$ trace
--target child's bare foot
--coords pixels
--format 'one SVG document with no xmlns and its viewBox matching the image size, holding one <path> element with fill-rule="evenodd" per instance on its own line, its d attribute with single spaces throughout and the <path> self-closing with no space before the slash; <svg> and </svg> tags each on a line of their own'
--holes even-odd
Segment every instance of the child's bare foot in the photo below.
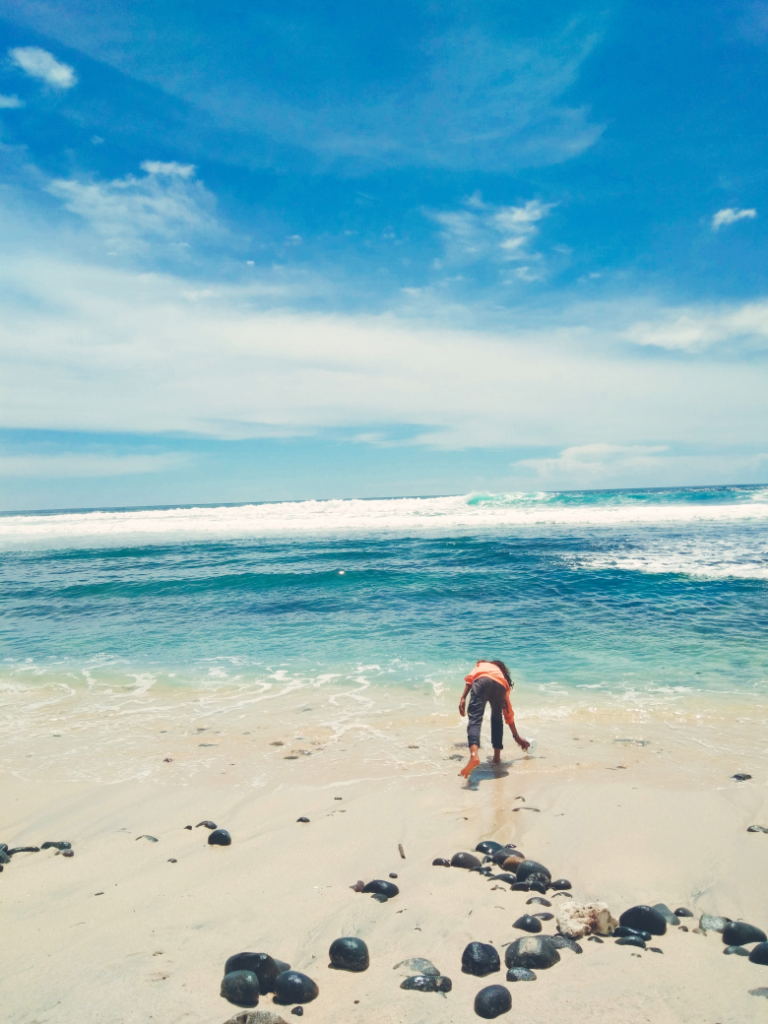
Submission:
<svg viewBox="0 0 768 1024">
<path fill-rule="evenodd" d="M 468 779 L 471 773 L 480 763 L 478 753 L 473 751 L 466 766 L 461 770 L 460 775 Z"/>
<path fill-rule="evenodd" d="M 494 754 L 492 762 L 493 764 L 497 765 L 501 763 L 501 750 L 494 748 Z"/>
</svg>

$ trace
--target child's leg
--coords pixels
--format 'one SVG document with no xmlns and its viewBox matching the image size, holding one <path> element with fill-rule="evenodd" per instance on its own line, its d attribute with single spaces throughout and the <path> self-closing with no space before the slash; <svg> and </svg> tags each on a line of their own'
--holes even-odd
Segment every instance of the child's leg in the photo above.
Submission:
<svg viewBox="0 0 768 1024">
<path fill-rule="evenodd" d="M 494 751 L 493 763 L 498 764 L 501 759 L 501 751 L 503 748 L 503 733 L 504 723 L 502 715 L 499 711 L 492 710 L 491 719 L 491 730 L 492 744 Z"/>
<path fill-rule="evenodd" d="M 476 692 L 474 683 L 471 693 L 467 713 L 468 721 L 467 730 L 468 744 L 470 752 L 470 757 L 467 764 L 460 773 L 464 777 L 468 778 L 474 768 L 479 765 L 479 747 L 481 726 L 486 702 L 480 694 Z"/>
</svg>

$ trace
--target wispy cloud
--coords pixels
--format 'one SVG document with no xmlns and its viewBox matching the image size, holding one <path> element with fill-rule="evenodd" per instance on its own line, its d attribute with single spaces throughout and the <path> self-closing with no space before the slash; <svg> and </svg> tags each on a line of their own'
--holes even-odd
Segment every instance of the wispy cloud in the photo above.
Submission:
<svg viewBox="0 0 768 1024">
<path fill-rule="evenodd" d="M 106 182 L 57 179 L 47 187 L 50 193 L 63 201 L 67 209 L 87 221 L 95 233 L 102 238 L 109 251 L 116 254 L 142 252 L 159 240 L 177 245 L 189 244 L 189 240 L 202 233 L 210 235 L 222 232 L 215 216 L 216 198 L 198 181 L 192 180 L 195 168 L 191 165 L 165 164 L 146 161 L 141 166 L 148 174 L 140 177 L 132 175 Z"/>
<path fill-rule="evenodd" d="M 656 463 L 655 457 L 668 450 L 668 446 L 662 445 L 647 446 L 637 445 L 626 446 L 597 443 L 566 448 L 555 457 L 536 459 L 520 460 L 513 465 L 519 470 L 530 470 L 543 482 L 550 482 L 554 479 L 580 479 L 584 481 L 598 481 L 610 474 L 615 476 L 617 469 L 633 472 L 651 467 Z"/>
<path fill-rule="evenodd" d="M 174 161 L 166 162 L 146 160 L 141 163 L 141 169 L 149 174 L 165 176 L 175 176 L 187 179 L 194 177 L 196 169 L 195 165 L 189 164 L 182 164 Z"/>
<path fill-rule="evenodd" d="M 441 233 L 445 248 L 445 259 L 451 263 L 473 263 L 484 259 L 500 263 L 525 263 L 513 271 L 520 280 L 539 280 L 543 274 L 542 254 L 531 250 L 530 244 L 539 231 L 539 222 L 547 216 L 555 204 L 531 200 L 520 206 L 500 206 L 484 202 L 480 193 L 476 192 L 464 202 L 464 209 L 452 211 L 428 211 L 427 215 L 442 227 Z"/>
<path fill-rule="evenodd" d="M 41 48 L 33 46 L 12 48 L 8 51 L 11 61 L 28 75 L 43 81 L 54 89 L 66 90 L 71 88 L 77 84 L 77 77 L 73 68 L 65 63 L 59 61 L 49 52 Z"/>
<path fill-rule="evenodd" d="M 744 219 L 753 219 L 757 217 L 757 211 L 753 208 L 748 209 L 724 208 L 714 214 L 711 221 L 711 227 L 713 231 L 717 232 L 721 227 L 733 224 Z"/>
<path fill-rule="evenodd" d="M 4 95 L 0 94 L 0 109 L 14 109 L 22 107 L 25 105 L 23 101 L 19 99 L 19 97 L 15 95 Z"/>
<path fill-rule="evenodd" d="M 714 346 L 726 344 L 733 347 L 746 345 L 764 350 L 768 342 L 768 301 L 732 304 L 719 306 L 662 310 L 656 311 L 653 319 L 638 321 L 622 332 L 622 336 L 633 344 L 680 351 L 699 352 Z"/>
</svg>

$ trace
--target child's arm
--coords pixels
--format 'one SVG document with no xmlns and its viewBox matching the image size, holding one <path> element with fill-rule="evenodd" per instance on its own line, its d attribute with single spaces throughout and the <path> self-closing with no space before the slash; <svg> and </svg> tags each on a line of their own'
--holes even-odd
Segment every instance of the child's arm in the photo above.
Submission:
<svg viewBox="0 0 768 1024">
<path fill-rule="evenodd" d="M 516 742 L 521 748 L 523 751 L 527 751 L 530 746 L 530 743 L 518 734 L 514 720 L 510 723 L 508 723 L 513 736 Z"/>
<path fill-rule="evenodd" d="M 471 689 L 472 683 L 465 683 L 465 688 L 459 704 L 459 711 L 461 716 L 464 717 L 466 714 L 466 700 L 467 696 Z"/>
</svg>

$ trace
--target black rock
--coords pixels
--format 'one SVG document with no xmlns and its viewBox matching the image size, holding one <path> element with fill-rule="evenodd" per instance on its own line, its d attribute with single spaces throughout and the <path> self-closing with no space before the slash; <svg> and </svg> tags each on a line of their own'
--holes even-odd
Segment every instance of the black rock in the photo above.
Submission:
<svg viewBox="0 0 768 1024">
<path fill-rule="evenodd" d="M 380 893 L 371 893 L 371 898 L 380 903 L 384 903 L 388 902 L 388 897 Z"/>
<path fill-rule="evenodd" d="M 531 969 L 548 969 L 560 961 L 560 954 L 552 943 L 550 937 L 540 936 L 526 936 L 513 941 L 505 950 L 505 963 L 508 968 L 515 967 L 525 967 Z"/>
<path fill-rule="evenodd" d="M 226 961 L 224 971 L 225 975 L 235 972 L 250 971 L 256 975 L 259 985 L 259 991 L 263 994 L 274 991 L 275 982 L 280 970 L 278 964 L 268 953 L 242 952 L 231 956 Z"/>
<path fill-rule="evenodd" d="M 334 968 L 354 972 L 361 972 L 367 970 L 369 966 L 369 952 L 366 944 L 362 939 L 353 937 L 344 937 L 334 940 L 329 949 L 329 955 L 331 962 L 330 966 Z"/>
<path fill-rule="evenodd" d="M 462 954 L 462 972 L 480 977 L 500 971 L 501 967 L 499 953 L 492 945 L 475 941 L 468 944 Z"/>
<path fill-rule="evenodd" d="M 435 858 L 432 862 L 432 866 L 441 866 L 450 867 L 450 861 L 444 858 Z"/>
<path fill-rule="evenodd" d="M 277 958 L 273 958 L 276 965 L 278 969 L 278 973 L 283 973 L 291 969 L 289 964 Z"/>
<path fill-rule="evenodd" d="M 750 952 L 742 946 L 736 945 L 729 945 L 724 948 L 723 953 L 727 955 L 732 955 L 734 954 L 749 957 Z"/>
<path fill-rule="evenodd" d="M 450 978 L 446 976 L 439 976 L 435 981 L 435 990 L 439 992 L 447 993 L 452 990 L 452 982 Z"/>
<path fill-rule="evenodd" d="M 475 849 L 476 851 L 484 854 L 491 855 L 504 848 L 497 842 L 489 840 L 485 840 L 477 844 Z"/>
<path fill-rule="evenodd" d="M 529 915 L 523 915 L 513 923 L 513 927 L 532 933 L 539 933 L 542 929 L 541 921 L 536 917 Z"/>
<path fill-rule="evenodd" d="M 616 944 L 621 945 L 629 945 L 645 949 L 647 945 L 640 935 L 630 935 L 628 936 L 621 937 L 616 940 Z"/>
<path fill-rule="evenodd" d="M 516 874 L 519 881 L 527 880 L 529 875 L 534 875 L 539 876 L 548 882 L 551 878 L 551 872 L 543 865 L 532 860 L 525 860 L 517 866 Z"/>
<path fill-rule="evenodd" d="M 249 970 L 237 970 L 224 975 L 221 985 L 220 995 L 235 1005 L 249 1008 L 258 1005 L 260 991 L 257 977 L 255 973 Z"/>
<path fill-rule="evenodd" d="M 529 891 L 534 891 L 545 894 L 549 885 L 545 882 L 537 879 L 532 881 L 529 877 L 526 881 L 529 887 Z"/>
<path fill-rule="evenodd" d="M 507 882 L 508 884 L 513 885 L 516 881 L 516 875 L 506 872 L 502 872 L 494 875 L 488 876 L 495 880 Z"/>
<path fill-rule="evenodd" d="M 654 905 L 652 909 L 653 909 L 659 912 L 664 918 L 667 924 L 675 926 L 679 925 L 680 922 L 678 917 L 664 903 L 659 903 Z"/>
<path fill-rule="evenodd" d="M 628 909 L 619 917 L 620 924 L 629 928 L 649 932 L 653 935 L 665 935 L 667 927 L 667 923 L 664 917 L 658 910 L 646 905 L 639 905 Z"/>
<path fill-rule="evenodd" d="M 733 775 L 731 778 L 737 781 L 744 781 L 749 780 L 753 777 L 749 774 L 740 772 Z"/>
<path fill-rule="evenodd" d="M 563 878 L 554 881 L 550 883 L 550 888 L 554 890 L 569 890 L 573 887 L 569 880 Z"/>
<path fill-rule="evenodd" d="M 462 974 L 472 974 L 477 978 L 484 978 L 486 974 L 494 974 L 502 969 L 502 963 L 497 950 L 486 942 L 470 942 L 462 954 Z"/>
<path fill-rule="evenodd" d="M 317 984 L 305 974 L 292 970 L 288 970 L 278 975 L 275 984 L 275 997 L 274 1001 L 283 1005 L 308 1003 L 317 998 L 319 991 Z"/>
<path fill-rule="evenodd" d="M 297 819 L 297 823 L 309 823 L 310 819 L 306 816 L 302 816 Z"/>
<path fill-rule="evenodd" d="M 553 919 L 554 915 L 549 912 L 539 912 L 532 915 L 533 917 L 538 919 L 542 921 L 549 921 Z"/>
<path fill-rule="evenodd" d="M 583 947 L 575 940 L 562 934 L 558 934 L 553 936 L 548 936 L 549 940 L 556 949 L 560 949 L 563 948 L 572 950 L 575 953 L 579 954 L 583 952 Z"/>
<path fill-rule="evenodd" d="M 503 847 L 491 855 L 493 863 L 499 866 L 503 866 L 504 861 L 510 856 L 517 855 L 517 851 L 508 847 Z"/>
<path fill-rule="evenodd" d="M 476 867 L 481 868 L 481 861 L 471 853 L 460 852 L 453 855 L 451 859 L 451 866 L 468 869 Z"/>
<path fill-rule="evenodd" d="M 192 825 L 191 825 L 184 826 L 184 829 L 187 830 L 192 830 L 193 828 L 193 826 Z"/>
<path fill-rule="evenodd" d="M 64 857 L 68 858 L 72 858 L 74 855 L 74 851 L 70 849 L 66 850 L 61 851 L 61 855 Z"/>
<path fill-rule="evenodd" d="M 768 942 L 761 942 L 752 949 L 749 956 L 749 960 L 754 963 L 768 966 Z"/>
<path fill-rule="evenodd" d="M 398 878 L 398 874 L 393 872 L 390 872 L 389 874 L 389 878 L 392 879 L 396 879 Z"/>
<path fill-rule="evenodd" d="M 11 864 L 11 859 L 7 852 L 7 848 L 0 850 L 0 867 L 4 864 Z"/>
<path fill-rule="evenodd" d="M 536 974 L 532 971 L 526 968 L 518 967 L 508 969 L 506 976 L 506 980 L 509 982 L 526 981 L 532 981 L 536 980 Z"/>
<path fill-rule="evenodd" d="M 751 990 L 748 990 L 750 995 L 757 996 L 762 996 L 768 998 L 768 987 L 759 987 Z"/>
<path fill-rule="evenodd" d="M 303 1006 L 299 1005 L 290 1010 L 292 1015 L 302 1016 L 304 1012 L 303 1010 Z"/>
<path fill-rule="evenodd" d="M 756 942 L 765 942 L 768 938 L 763 930 L 747 923 L 739 921 L 731 921 L 725 927 L 722 933 L 723 937 L 723 942 L 731 946 L 740 946 Z"/>
<path fill-rule="evenodd" d="M 393 898 L 399 894 L 399 888 L 393 882 L 379 879 L 374 879 L 366 884 L 362 891 L 365 893 L 372 893 L 382 895 L 388 898 Z"/>
<path fill-rule="evenodd" d="M 515 891 L 526 891 L 526 892 L 531 890 L 531 885 L 526 881 L 516 881 L 512 884 L 511 889 Z"/>
<path fill-rule="evenodd" d="M 7 855 L 9 858 L 18 853 L 23 852 L 40 852 L 40 847 L 28 846 L 26 847 L 18 847 L 6 850 Z"/>
<path fill-rule="evenodd" d="M 62 851 L 71 849 L 71 843 L 66 841 L 46 841 L 41 845 L 40 849 L 45 850 L 50 848 L 54 848 Z"/>
<path fill-rule="evenodd" d="M 615 929 L 612 934 L 614 938 L 631 937 L 638 937 L 646 942 L 651 940 L 652 936 L 650 932 L 621 925 Z"/>
<path fill-rule="evenodd" d="M 556 896 L 569 898 L 573 898 L 572 893 L 564 891 L 553 892 L 553 898 Z"/>
<path fill-rule="evenodd" d="M 228 831 L 224 829 L 217 829 L 209 833 L 208 840 L 208 844 L 211 845 L 227 846 L 231 845 L 232 840 Z"/>
<path fill-rule="evenodd" d="M 405 978 L 400 987 L 401 989 L 428 992 L 433 992 L 437 991 L 437 983 L 440 978 L 430 975 L 416 975 Z"/>
<path fill-rule="evenodd" d="M 590 935 L 587 940 L 588 941 L 595 942 L 600 944 L 604 944 L 603 943 L 604 940 L 596 936 Z"/>
<path fill-rule="evenodd" d="M 506 1013 L 511 1009 L 512 1003 L 511 995 L 508 989 L 501 985 L 492 985 L 483 989 L 476 995 L 474 1003 L 474 1010 L 477 1015 L 486 1019 L 492 1019 Z"/>
<path fill-rule="evenodd" d="M 663 954 L 663 950 L 661 948 L 657 947 L 648 947 L 649 951 L 659 954 Z"/>
<path fill-rule="evenodd" d="M 213 821 L 207 820 L 203 820 L 197 824 L 196 828 L 203 827 L 214 831 L 217 827 Z M 186 827 L 191 828 L 191 825 Z"/>
<path fill-rule="evenodd" d="M 748 827 L 746 831 L 750 833 L 768 833 L 768 828 L 760 825 L 755 824 Z"/>
<path fill-rule="evenodd" d="M 539 905 L 549 907 L 551 907 L 551 902 L 539 896 L 535 896 L 526 901 L 526 905 Z"/>
<path fill-rule="evenodd" d="M 693 913 L 685 907 L 677 907 L 674 912 L 678 917 L 694 917 Z"/>
</svg>

